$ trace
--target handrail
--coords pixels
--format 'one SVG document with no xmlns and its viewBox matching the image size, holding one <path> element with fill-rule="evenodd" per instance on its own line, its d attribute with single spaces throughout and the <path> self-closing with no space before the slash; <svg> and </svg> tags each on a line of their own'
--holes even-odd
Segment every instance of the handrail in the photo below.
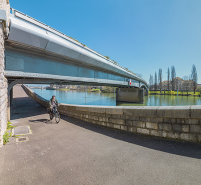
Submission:
<svg viewBox="0 0 201 185">
<path fill-rule="evenodd" d="M 109 59 L 97 52 L 88 47 L 81 43 L 73 39 L 69 36 L 49 26 L 29 16 L 15 9 L 11 8 L 10 9 L 12 14 L 17 17 L 25 20 L 31 22 L 31 23 L 36 25 L 61 37 L 71 42 L 72 42 L 77 45 L 84 48 L 89 51 L 95 54 L 111 63 L 119 67 L 125 71 L 127 73 L 133 76 L 138 80 L 144 83 L 148 88 L 148 85 L 146 81 L 135 74 L 132 73 L 128 71 L 123 67 L 113 61 Z M 31 19 L 32 20 L 27 20 L 27 19 Z M 21 17 L 20 15 L 21 13 Z"/>
</svg>

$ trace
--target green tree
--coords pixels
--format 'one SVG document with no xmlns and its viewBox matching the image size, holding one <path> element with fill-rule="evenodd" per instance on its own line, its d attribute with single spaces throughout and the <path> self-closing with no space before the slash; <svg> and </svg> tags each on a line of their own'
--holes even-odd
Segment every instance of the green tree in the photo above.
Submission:
<svg viewBox="0 0 201 185">
<path fill-rule="evenodd" d="M 197 80 L 198 80 L 196 67 L 193 63 L 192 69 L 191 73 L 192 71 L 191 76 L 191 78 L 193 82 L 193 85 L 194 93 L 195 95 L 195 91 L 197 87 Z"/>
<path fill-rule="evenodd" d="M 162 88 L 162 70 L 163 69 L 159 68 L 158 79 L 160 91 L 161 94 Z"/>
<path fill-rule="evenodd" d="M 176 71 L 174 66 L 171 66 L 171 80 L 172 86 L 172 90 L 175 90 L 175 81 L 176 75 Z"/>
</svg>

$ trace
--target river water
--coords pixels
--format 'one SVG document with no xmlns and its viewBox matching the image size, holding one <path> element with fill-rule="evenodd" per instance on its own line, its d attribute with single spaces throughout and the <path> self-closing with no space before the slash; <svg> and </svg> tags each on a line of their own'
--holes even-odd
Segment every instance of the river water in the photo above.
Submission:
<svg viewBox="0 0 201 185">
<path fill-rule="evenodd" d="M 115 106 L 173 106 L 194 105 L 201 105 L 201 97 L 185 96 L 179 96 L 159 95 L 153 95 L 145 96 L 144 101 L 145 102 L 141 104 L 133 103 L 122 103 L 116 102 L 116 94 L 114 93 L 109 93 L 85 92 L 87 93 L 74 90 L 63 91 L 53 90 L 49 90 L 33 89 L 37 94 L 44 98 L 48 100 L 53 96 L 51 95 L 55 95 L 59 103 L 73 104 L 82 105 L 94 105 Z"/>
</svg>

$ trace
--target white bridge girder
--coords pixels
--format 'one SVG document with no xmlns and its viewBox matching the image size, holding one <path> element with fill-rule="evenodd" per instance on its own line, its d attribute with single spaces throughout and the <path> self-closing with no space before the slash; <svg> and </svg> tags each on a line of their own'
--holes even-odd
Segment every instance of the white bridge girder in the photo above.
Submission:
<svg viewBox="0 0 201 185">
<path fill-rule="evenodd" d="M 10 14 L 10 18 L 11 22 L 10 27 L 10 32 L 5 47 L 5 76 L 9 79 L 28 79 L 32 78 L 41 80 L 46 79 L 53 82 L 62 83 L 76 83 L 111 86 L 122 87 L 140 87 L 144 85 L 147 89 L 148 87 L 145 81 L 136 75 L 128 71 L 124 68 L 94 51 L 82 44 L 72 39 L 60 32 L 18 11 L 12 9 L 12 14 Z M 132 84 L 127 83 L 131 78 Z"/>
</svg>

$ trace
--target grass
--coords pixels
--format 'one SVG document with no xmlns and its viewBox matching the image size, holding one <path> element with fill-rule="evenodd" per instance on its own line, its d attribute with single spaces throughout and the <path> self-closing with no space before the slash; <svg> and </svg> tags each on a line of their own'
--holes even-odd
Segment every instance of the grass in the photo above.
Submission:
<svg viewBox="0 0 201 185">
<path fill-rule="evenodd" d="M 13 127 L 11 122 L 8 122 L 7 125 L 7 129 L 8 130 L 4 133 L 3 138 L 3 145 L 7 145 L 5 144 L 9 142 L 9 139 L 12 135 L 12 131 L 10 134 L 7 132 L 9 130 L 13 129 L 15 127 L 14 125 Z"/>
<path fill-rule="evenodd" d="M 90 89 L 87 91 L 92 92 L 100 92 L 100 89 Z"/>
<path fill-rule="evenodd" d="M 70 89 L 64 88 L 59 88 L 61 89 L 57 89 L 55 90 L 62 91 L 66 91 Z"/>
<path fill-rule="evenodd" d="M 190 92 L 184 91 L 186 92 L 180 91 L 178 91 L 178 95 L 182 95 L 186 96 L 184 95 L 196 96 L 200 96 L 201 94 L 201 92 L 194 92 L 196 93 L 192 92 Z M 164 91 L 161 91 L 161 94 L 160 91 L 149 91 L 150 96 L 152 94 L 164 95 Z M 173 90 L 169 91 L 165 91 L 165 95 L 177 95 L 177 91 L 171 91 Z"/>
<path fill-rule="evenodd" d="M 24 135 L 15 135 L 12 137 L 18 138 Z"/>
</svg>

